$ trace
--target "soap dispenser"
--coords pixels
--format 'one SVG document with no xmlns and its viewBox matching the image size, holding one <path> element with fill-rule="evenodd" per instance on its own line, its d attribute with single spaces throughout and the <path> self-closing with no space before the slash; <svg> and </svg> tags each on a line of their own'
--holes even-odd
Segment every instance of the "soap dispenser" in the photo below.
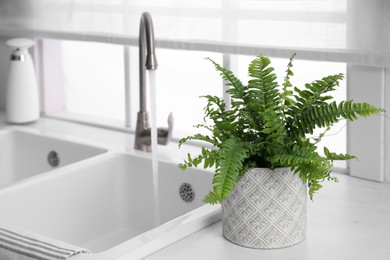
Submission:
<svg viewBox="0 0 390 260">
<path fill-rule="evenodd" d="M 6 115 L 8 123 L 20 124 L 29 123 L 38 120 L 40 114 L 38 88 L 33 62 L 28 50 L 28 49 L 34 45 L 34 41 L 30 39 L 20 38 L 15 38 L 7 41 L 5 44 L 13 49 L 10 59 L 7 89 L 6 100 Z"/>
</svg>

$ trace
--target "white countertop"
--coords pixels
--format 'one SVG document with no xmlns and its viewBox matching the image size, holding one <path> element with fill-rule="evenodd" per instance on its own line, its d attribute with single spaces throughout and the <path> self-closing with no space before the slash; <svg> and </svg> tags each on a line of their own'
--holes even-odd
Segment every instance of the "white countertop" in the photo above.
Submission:
<svg viewBox="0 0 390 260">
<path fill-rule="evenodd" d="M 164 259 L 177 260 L 207 259 L 222 260 L 252 259 L 277 260 L 329 260 L 390 260 L 390 184 L 378 183 L 355 178 L 344 175 L 337 175 L 340 183 L 325 183 L 323 188 L 314 198 L 314 202 L 308 201 L 307 232 L 306 240 L 299 244 L 288 248 L 273 250 L 262 250 L 250 249 L 234 245 L 223 238 L 221 222 L 216 223 L 185 238 L 146 258 L 150 260 L 160 260 Z"/>
<path fill-rule="evenodd" d="M 323 259 L 362 260 L 370 259 L 381 260 L 390 259 L 390 184 L 372 182 L 338 174 L 339 183 L 325 183 L 323 189 L 314 197 L 314 202 L 308 201 L 307 236 L 305 241 L 293 247 L 275 250 L 257 250 L 240 247 L 229 242 L 222 237 L 222 223 L 218 222 L 183 239 L 146 258 L 150 260 L 168 259 L 172 260 L 211 259 L 222 259 L 227 260 L 232 259 L 256 259 L 279 260 L 297 259 L 301 260 L 310 259 L 319 260 Z M 38 122 L 25 126 L 14 126 L 49 135 L 59 136 L 73 140 L 82 139 L 84 143 L 89 143 L 93 145 L 103 144 L 111 149 L 133 152 L 133 136 L 129 134 L 51 119 L 42 118 Z M 185 147 L 181 150 L 177 150 L 177 144 L 173 143 L 166 147 L 162 147 L 159 151 L 160 156 L 166 156 L 179 158 L 192 148 Z M 5 126 L 4 119 L 4 114 L 0 112 L 0 127 Z"/>
</svg>

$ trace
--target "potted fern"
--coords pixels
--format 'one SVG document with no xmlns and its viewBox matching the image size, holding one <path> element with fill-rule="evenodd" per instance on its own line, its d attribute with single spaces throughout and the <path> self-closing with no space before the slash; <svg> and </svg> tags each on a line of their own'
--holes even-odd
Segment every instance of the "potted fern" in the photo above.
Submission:
<svg viewBox="0 0 390 260">
<path fill-rule="evenodd" d="M 225 101 L 219 97 L 208 95 L 203 97 L 207 100 L 204 122 L 195 127 L 207 129 L 210 134 L 197 134 L 181 139 L 179 146 L 191 139 L 211 143 L 212 149 L 203 147 L 200 155 L 195 156 L 190 155 L 179 167 L 184 170 L 188 167 L 196 167 L 202 163 L 204 168 L 215 167 L 215 174 L 213 180 L 213 190 L 204 198 L 204 202 L 212 204 L 222 203 L 222 213 L 223 235 L 230 241 L 241 246 L 266 249 L 286 247 L 301 242 L 305 237 L 306 215 L 306 200 L 307 188 L 310 199 L 322 187 L 321 183 L 325 180 L 338 181 L 330 174 L 334 160 L 348 160 L 356 157 L 346 154 L 338 154 L 331 152 L 325 147 L 322 156 L 317 150 L 317 146 L 323 136 L 334 124 L 343 119 L 351 121 L 379 113 L 383 110 L 367 103 L 356 103 L 351 100 L 336 102 L 330 93 L 336 89 L 344 78 L 343 74 L 331 75 L 307 84 L 301 89 L 292 86 L 290 79 L 293 74 L 292 69 L 295 53 L 289 61 L 282 86 L 279 88 L 274 70 L 270 65 L 270 59 L 262 55 L 255 58 L 249 65 L 248 73 L 251 78 L 246 86 L 230 71 L 209 59 L 230 88 L 226 92 L 231 96 L 231 109 L 227 108 Z M 316 138 L 310 137 L 317 127 L 324 131 Z"/>
</svg>

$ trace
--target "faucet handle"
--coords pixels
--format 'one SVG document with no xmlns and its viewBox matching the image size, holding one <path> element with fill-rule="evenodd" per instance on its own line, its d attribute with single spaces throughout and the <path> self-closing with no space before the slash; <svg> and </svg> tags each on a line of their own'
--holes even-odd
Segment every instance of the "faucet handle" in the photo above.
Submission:
<svg viewBox="0 0 390 260">
<path fill-rule="evenodd" d="M 165 127 L 158 128 L 158 144 L 165 145 L 171 140 L 172 134 L 173 129 L 174 119 L 172 112 L 169 115 L 167 120 L 168 126 L 167 128 Z"/>
<path fill-rule="evenodd" d="M 170 113 L 167 120 L 169 133 L 170 133 L 169 136 L 170 139 L 172 135 L 173 126 L 174 122 L 174 117 L 172 112 L 170 112 Z"/>
</svg>

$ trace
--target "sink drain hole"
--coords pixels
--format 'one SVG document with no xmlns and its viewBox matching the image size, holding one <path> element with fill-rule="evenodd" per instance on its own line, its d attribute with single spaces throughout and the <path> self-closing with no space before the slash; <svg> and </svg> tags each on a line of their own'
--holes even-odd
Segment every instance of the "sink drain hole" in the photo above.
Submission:
<svg viewBox="0 0 390 260">
<path fill-rule="evenodd" d="M 194 200 L 195 196 L 195 192 L 190 184 L 186 183 L 184 183 L 180 186 L 179 190 L 180 196 L 185 202 L 192 202 Z"/>
<path fill-rule="evenodd" d="M 53 151 L 50 151 L 47 157 L 49 165 L 53 167 L 57 167 L 59 164 L 60 160 L 58 155 L 57 152 Z"/>
</svg>

